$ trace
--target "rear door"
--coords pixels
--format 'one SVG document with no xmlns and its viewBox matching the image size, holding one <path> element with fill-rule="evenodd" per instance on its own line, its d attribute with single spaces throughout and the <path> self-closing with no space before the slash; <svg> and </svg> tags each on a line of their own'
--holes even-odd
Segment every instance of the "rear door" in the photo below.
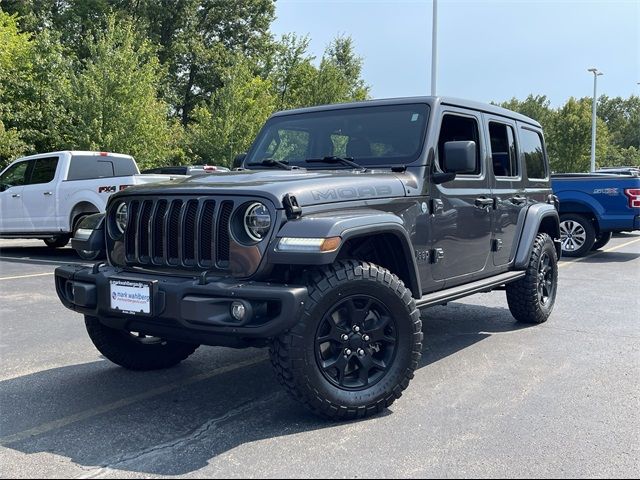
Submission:
<svg viewBox="0 0 640 480">
<path fill-rule="evenodd" d="M 56 174 L 58 170 L 59 160 L 58 156 L 40 158 L 34 159 L 34 164 L 26 184 L 23 190 L 23 201 L 25 220 L 27 231 L 38 232 L 56 232 L 59 228 L 57 214 L 57 191 Z"/>
<path fill-rule="evenodd" d="M 523 223 L 528 202 L 519 157 L 517 141 L 517 127 L 516 122 L 503 117 L 485 114 L 485 133 L 489 141 L 490 164 L 489 168 L 493 193 L 495 200 L 495 209 L 493 213 L 492 234 L 492 251 L 493 263 L 496 267 L 507 265 L 514 257 L 520 229 Z"/>
<path fill-rule="evenodd" d="M 12 164 L 0 177 L 0 233 L 17 232 L 21 232 L 25 230 L 24 226 L 23 189 L 33 161 L 25 160 Z"/>
<path fill-rule="evenodd" d="M 435 280 L 446 280 L 446 287 L 468 281 L 470 276 L 479 278 L 487 273 L 489 260 L 490 252 L 493 203 L 489 176 L 487 171 L 486 150 L 482 126 L 482 113 L 452 107 L 448 107 L 441 114 L 435 166 L 436 171 L 444 171 L 444 143 L 451 141 L 460 141 L 467 140 L 476 142 L 476 166 L 474 171 L 458 174 L 454 180 L 443 184 L 432 186 L 434 207 L 433 212 L 431 234 L 434 255 L 432 272 Z"/>
</svg>

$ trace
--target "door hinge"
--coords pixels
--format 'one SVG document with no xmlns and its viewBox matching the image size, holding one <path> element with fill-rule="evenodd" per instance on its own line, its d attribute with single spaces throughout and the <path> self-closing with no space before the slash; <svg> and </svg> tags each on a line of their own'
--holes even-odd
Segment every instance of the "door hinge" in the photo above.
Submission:
<svg viewBox="0 0 640 480">
<path fill-rule="evenodd" d="M 442 200 L 438 199 L 431 199 L 430 202 L 430 213 L 431 215 L 435 215 L 442 212 L 444 209 L 444 205 Z"/>
<path fill-rule="evenodd" d="M 432 250 L 434 251 L 431 255 L 431 259 L 432 263 L 437 263 L 444 258 L 444 250 L 441 248 L 436 248 Z"/>
<path fill-rule="evenodd" d="M 499 239 L 494 239 L 492 242 L 492 251 L 495 252 L 500 251 L 503 247 L 503 240 Z"/>
</svg>

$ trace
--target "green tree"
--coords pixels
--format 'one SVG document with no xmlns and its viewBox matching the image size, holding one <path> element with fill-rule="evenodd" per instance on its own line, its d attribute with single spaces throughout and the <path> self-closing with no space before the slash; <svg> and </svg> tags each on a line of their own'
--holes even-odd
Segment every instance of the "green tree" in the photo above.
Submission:
<svg viewBox="0 0 640 480">
<path fill-rule="evenodd" d="M 224 86 L 216 92 L 209 106 L 199 106 L 194 112 L 194 121 L 187 131 L 187 139 L 190 146 L 190 153 L 199 161 L 230 166 L 235 155 L 248 149 L 263 123 L 273 111 L 276 101 L 270 81 L 254 75 L 248 62 L 239 56 L 223 77 Z"/>
<path fill-rule="evenodd" d="M 73 79 L 67 104 L 69 120 L 66 133 L 67 147 L 94 150 L 107 150 L 132 154 L 145 167 L 165 163 L 166 159 L 176 155 L 176 138 L 178 134 L 176 128 L 167 121 L 168 105 L 157 97 L 159 82 L 164 77 L 153 47 L 147 40 L 141 39 L 130 22 L 117 21 L 111 16 L 104 32 L 96 35 L 96 40 L 90 39 L 87 47 L 91 54 L 81 70 Z"/>
<path fill-rule="evenodd" d="M 552 170 L 556 172 L 589 172 L 590 164 L 592 116 L 592 100 L 588 98 L 576 99 L 572 97 L 557 111 L 546 133 L 547 144 Z M 606 155 L 609 143 L 609 133 L 606 124 L 599 118 L 596 125 L 597 131 L 596 157 L 598 166 L 602 166 L 602 160 Z"/>
<path fill-rule="evenodd" d="M 619 97 L 611 98 L 603 94 L 598 100 L 597 114 L 606 124 L 611 134 L 611 140 L 612 144 L 624 149 L 631 147 L 640 148 L 640 97 L 633 95 L 627 99 Z"/>
<path fill-rule="evenodd" d="M 18 28 L 17 20 L 15 15 L 10 15 L 0 10 L 0 58 L 0 169 L 16 156 L 20 155 L 28 148 L 16 126 L 16 110 L 20 108 L 20 99 L 15 97 L 19 86 L 29 81 L 29 71 L 31 67 L 31 58 L 33 54 L 33 45 L 28 34 L 21 33 Z"/>
<path fill-rule="evenodd" d="M 556 112 L 550 107 L 550 102 L 546 95 L 535 95 L 529 94 L 525 100 L 521 101 L 515 98 L 505 102 L 498 104 L 504 108 L 523 114 L 539 122 L 545 129 L 551 127 L 552 122 Z"/>
</svg>

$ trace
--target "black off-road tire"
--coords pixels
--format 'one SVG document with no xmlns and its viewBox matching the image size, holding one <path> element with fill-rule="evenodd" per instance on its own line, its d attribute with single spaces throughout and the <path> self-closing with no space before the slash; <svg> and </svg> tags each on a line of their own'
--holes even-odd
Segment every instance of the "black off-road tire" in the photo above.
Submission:
<svg viewBox="0 0 640 480">
<path fill-rule="evenodd" d="M 592 251 L 598 250 L 602 248 L 607 244 L 608 244 L 612 237 L 613 233 L 614 232 L 608 231 L 610 232 L 603 232 L 597 235 L 596 238 L 595 242 L 592 248 Z"/>
<path fill-rule="evenodd" d="M 557 291 L 558 269 L 557 253 L 552 239 L 548 234 L 540 233 L 535 240 L 525 277 L 506 285 L 506 292 L 509 309 L 518 322 L 537 324 L 546 322 L 550 315 L 554 305 Z M 549 269 L 548 274 L 553 283 L 546 302 L 541 300 L 539 288 L 541 283 L 540 272 L 544 258 L 549 258 Z"/>
<path fill-rule="evenodd" d="M 95 317 L 85 316 L 85 323 L 88 334 L 95 346 L 108 360 L 125 368 L 131 370 L 143 371 L 165 369 L 176 365 L 194 353 L 198 345 L 158 339 L 152 343 L 144 343 L 140 338 L 129 332 L 110 328 L 104 325 Z"/>
<path fill-rule="evenodd" d="M 94 261 L 102 259 L 106 257 L 106 252 L 104 249 L 92 251 L 75 249 L 76 252 L 81 259 L 88 261 Z M 76 220 L 73 232 L 73 236 L 75 237 L 76 232 L 78 229 L 80 224 L 83 217 L 81 217 Z"/>
<path fill-rule="evenodd" d="M 562 249 L 562 255 L 568 257 L 580 257 L 591 251 L 596 239 L 596 230 L 590 218 L 584 215 L 578 214 L 562 214 L 560 218 Z M 579 248 L 569 249 L 567 244 L 565 231 L 567 226 L 574 227 L 581 235 Z"/>
<path fill-rule="evenodd" d="M 43 239 L 43 240 L 47 247 L 52 248 L 63 248 L 69 243 L 70 237 L 69 235 L 62 235 L 54 237 Z"/>
<path fill-rule="evenodd" d="M 396 275 L 375 264 L 353 260 L 345 260 L 313 270 L 307 281 L 309 296 L 302 318 L 291 330 L 273 340 L 270 347 L 270 357 L 278 379 L 294 398 L 301 402 L 314 413 L 329 419 L 346 420 L 365 417 L 379 413 L 398 399 L 413 377 L 421 356 L 423 335 L 420 315 L 410 291 Z M 335 385 L 322 372 L 317 360 L 316 336 L 320 331 L 320 325 L 327 320 L 325 315 L 338 305 L 363 296 L 373 297 L 373 301 L 387 308 L 397 333 L 393 359 L 388 365 L 381 379 L 369 386 L 368 382 L 361 390 L 355 391 Z"/>
</svg>

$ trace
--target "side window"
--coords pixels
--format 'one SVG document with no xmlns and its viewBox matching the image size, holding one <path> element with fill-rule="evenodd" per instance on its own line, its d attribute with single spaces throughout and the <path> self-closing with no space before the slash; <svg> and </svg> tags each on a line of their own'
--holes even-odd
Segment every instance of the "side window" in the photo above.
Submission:
<svg viewBox="0 0 640 480">
<path fill-rule="evenodd" d="M 545 164 L 545 158 L 542 137 L 538 132 L 525 128 L 520 128 L 521 150 L 526 168 L 528 178 L 546 179 L 547 175 Z"/>
<path fill-rule="evenodd" d="M 93 156 L 74 156 L 71 160 L 67 180 L 81 180 L 101 178 L 112 177 L 114 176 L 114 170 L 113 163 L 108 160 L 101 160 Z"/>
<path fill-rule="evenodd" d="M 4 172 L 0 178 L 0 191 L 3 191 L 9 188 L 16 186 L 23 186 L 26 182 L 26 176 L 28 169 L 30 163 L 33 163 L 33 161 L 21 161 L 23 162 L 16 163 L 5 172 Z"/>
<path fill-rule="evenodd" d="M 516 177 L 518 174 L 518 165 L 516 153 L 515 135 L 512 126 L 497 122 L 489 122 L 489 129 L 493 170 L 495 177 Z"/>
<path fill-rule="evenodd" d="M 51 182 L 54 179 L 58 162 L 58 157 L 53 157 L 51 158 L 44 158 L 36 159 L 29 183 L 27 184 L 43 184 Z"/>
<path fill-rule="evenodd" d="M 469 175 L 477 175 L 481 173 L 480 150 L 479 133 L 478 124 L 475 118 L 449 114 L 443 116 L 438 143 L 438 166 L 441 171 L 445 171 L 444 166 L 444 143 L 451 141 L 474 141 L 476 144 L 476 166 L 474 170 L 461 173 Z"/>
</svg>

